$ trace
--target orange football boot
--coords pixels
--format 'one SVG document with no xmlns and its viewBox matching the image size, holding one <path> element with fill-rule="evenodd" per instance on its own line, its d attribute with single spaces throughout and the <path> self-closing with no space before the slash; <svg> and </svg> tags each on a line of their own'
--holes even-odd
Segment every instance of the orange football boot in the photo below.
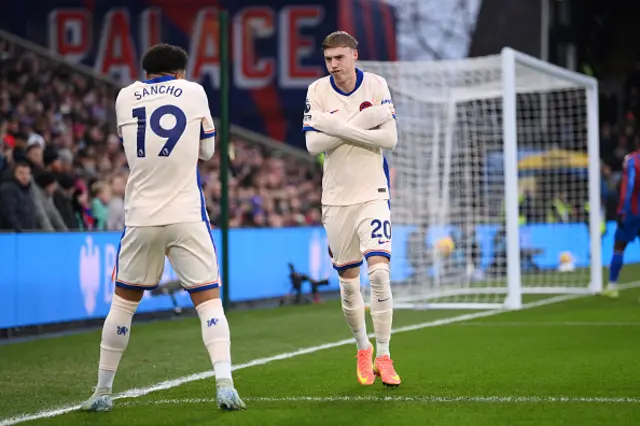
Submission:
<svg viewBox="0 0 640 426">
<path fill-rule="evenodd" d="M 397 387 L 401 384 L 401 380 L 399 376 L 396 372 L 393 366 L 393 362 L 388 355 L 384 355 L 376 358 L 373 367 L 375 375 L 380 376 L 382 381 L 385 386 Z"/>
<path fill-rule="evenodd" d="M 358 382 L 362 385 L 373 385 L 375 381 L 375 377 L 373 364 L 372 360 L 373 354 L 373 345 L 368 349 L 358 350 L 357 357 L 357 376 Z"/>
</svg>

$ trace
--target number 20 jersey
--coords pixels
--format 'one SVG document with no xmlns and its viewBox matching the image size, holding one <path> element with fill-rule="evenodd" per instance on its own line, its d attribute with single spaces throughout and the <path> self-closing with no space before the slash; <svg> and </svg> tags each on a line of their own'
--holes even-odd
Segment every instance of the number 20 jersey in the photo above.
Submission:
<svg viewBox="0 0 640 426">
<path fill-rule="evenodd" d="M 200 84 L 167 76 L 163 76 L 151 80 L 137 81 L 119 91 L 115 104 L 118 130 L 123 145 L 130 170 L 125 192 L 125 226 L 160 226 L 179 223 L 188 223 L 208 220 L 197 167 L 201 142 L 214 144 L 215 128 L 209 109 L 208 99 L 204 89 Z"/>
<path fill-rule="evenodd" d="M 390 199 L 389 188 L 389 168 L 382 149 L 375 147 L 365 147 L 349 143 L 345 143 L 325 153 L 322 189 L 322 205 L 351 205 L 364 203 L 373 200 L 386 200 Z M 386 104 L 393 108 L 391 97 L 387 83 L 383 77 L 356 69 L 356 86 L 352 92 L 346 94 L 336 86 L 332 76 L 324 77 L 308 86 L 302 131 L 316 131 L 312 126 L 314 113 L 331 113 L 343 120 L 348 121 L 367 107 Z"/>
</svg>

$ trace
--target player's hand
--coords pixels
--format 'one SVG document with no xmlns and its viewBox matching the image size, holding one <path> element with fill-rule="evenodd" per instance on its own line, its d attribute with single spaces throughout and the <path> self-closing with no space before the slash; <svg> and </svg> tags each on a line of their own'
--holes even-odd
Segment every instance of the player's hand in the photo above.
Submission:
<svg viewBox="0 0 640 426">
<path fill-rule="evenodd" d="M 374 106 L 367 108 L 360 112 L 358 117 L 358 121 L 363 124 L 363 128 L 367 129 L 371 129 L 376 128 L 385 123 L 393 119 L 393 112 L 391 107 L 387 104 L 381 105 Z"/>
</svg>

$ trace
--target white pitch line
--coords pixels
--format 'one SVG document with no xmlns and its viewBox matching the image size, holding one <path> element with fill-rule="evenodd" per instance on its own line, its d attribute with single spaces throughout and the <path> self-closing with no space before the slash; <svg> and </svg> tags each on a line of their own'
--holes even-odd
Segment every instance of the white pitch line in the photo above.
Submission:
<svg viewBox="0 0 640 426">
<path fill-rule="evenodd" d="M 457 397 L 435 396 L 314 396 L 290 396 L 288 397 L 250 397 L 242 398 L 248 402 L 285 403 L 306 402 L 381 402 L 404 403 L 434 404 L 441 403 L 496 403 L 500 404 L 519 403 L 585 403 L 608 404 L 640 404 L 640 397 L 578 397 L 556 396 L 461 396 Z M 203 404 L 216 403 L 215 398 L 181 398 L 179 399 L 166 399 L 147 401 L 126 401 L 119 404 L 123 406 L 181 405 L 190 404 Z"/>
<path fill-rule="evenodd" d="M 206 371 L 166 381 L 144 388 L 134 388 L 121 393 L 114 396 L 114 399 L 129 398 L 136 398 L 156 391 L 170 389 L 191 382 L 213 377 L 213 371 Z M 353 343 L 355 339 L 351 338 L 334 342 L 302 349 L 269 357 L 261 358 L 242 364 L 234 366 L 233 371 L 261 365 L 302 355 L 308 354 Z M 519 312 L 500 309 L 483 312 L 477 312 L 402 327 L 392 330 L 393 334 L 473 320 L 474 319 L 493 316 L 508 312 Z M 0 421 L 0 426 L 9 426 L 28 421 L 58 416 L 78 409 L 81 405 L 77 404 L 55 409 L 44 410 L 33 414 L 25 414 L 5 419 Z M 568 294 L 544 299 L 534 302 L 522 304 L 521 310 L 559 303 L 566 301 L 591 296 L 583 294 Z M 619 290 L 640 287 L 640 281 L 619 286 Z M 369 337 L 374 337 L 372 332 Z"/>
<path fill-rule="evenodd" d="M 509 327 L 546 326 L 591 327 L 636 327 L 640 326 L 640 322 L 574 322 L 570 321 L 560 322 L 506 322 L 481 321 L 483 322 L 469 322 L 456 324 L 456 326 L 489 327 Z"/>
</svg>

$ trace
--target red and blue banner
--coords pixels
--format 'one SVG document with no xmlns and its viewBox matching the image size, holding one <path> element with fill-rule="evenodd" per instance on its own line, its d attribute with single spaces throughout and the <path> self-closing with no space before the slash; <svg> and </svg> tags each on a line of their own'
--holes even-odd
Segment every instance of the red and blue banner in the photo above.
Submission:
<svg viewBox="0 0 640 426">
<path fill-rule="evenodd" d="M 228 9 L 231 17 L 231 122 L 295 145 L 304 146 L 303 135 L 299 132 L 306 89 L 311 82 L 325 74 L 324 61 L 319 46 L 326 35 L 337 29 L 348 30 L 359 40 L 361 60 L 396 60 L 395 13 L 393 8 L 380 0 L 272 0 L 268 2 L 252 0 L 61 0 L 54 1 L 21 0 L 4 5 L 0 21 L 1 28 L 51 49 L 69 61 L 89 66 L 99 73 L 111 76 L 123 84 L 143 78 L 139 60 L 147 48 L 161 41 L 181 46 L 189 53 L 188 78 L 202 83 L 208 91 L 213 115 L 219 115 L 217 96 L 220 83 L 219 66 L 220 55 L 217 10 Z"/>
</svg>

